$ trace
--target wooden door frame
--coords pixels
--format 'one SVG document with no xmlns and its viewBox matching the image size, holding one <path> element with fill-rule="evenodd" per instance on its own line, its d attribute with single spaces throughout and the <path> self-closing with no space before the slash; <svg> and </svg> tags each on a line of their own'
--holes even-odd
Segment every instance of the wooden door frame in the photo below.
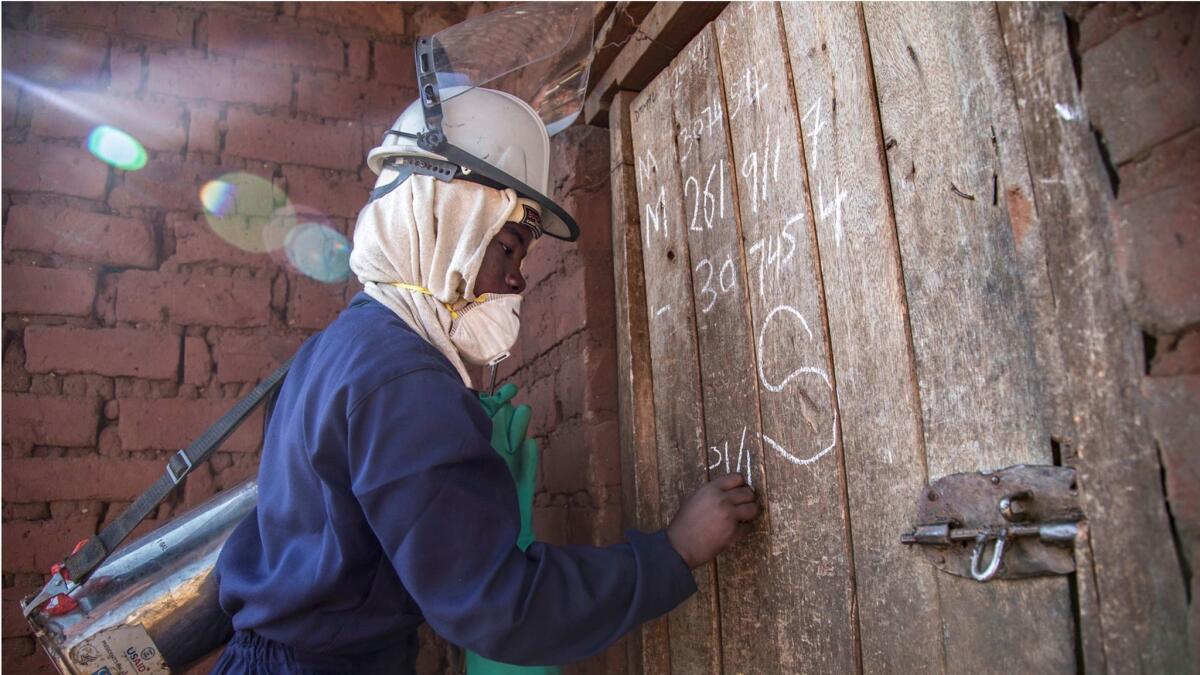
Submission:
<svg viewBox="0 0 1200 675">
<path fill-rule="evenodd" d="M 1083 669 L 1089 672 L 1194 668 L 1186 635 L 1185 593 L 1170 582 L 1178 573 L 1158 461 L 1138 391 L 1140 342 L 1117 285 L 1104 167 L 1087 124 L 1066 125 L 1044 113 L 1062 101 L 1087 115 L 1072 68 L 1063 13 L 1059 6 L 1021 3 L 995 6 L 1004 41 L 1032 183 L 1032 217 L 1043 222 L 1046 256 L 1054 297 L 1052 349 L 1059 354 L 1055 417 L 1056 460 L 1080 470 L 1082 506 L 1092 517 L 1076 545 L 1077 567 L 1072 586 L 1077 619 L 1076 645 Z M 583 116 L 588 123 L 610 128 L 613 244 L 617 299 L 618 389 L 623 478 L 623 510 L 626 526 L 648 529 L 666 526 L 658 495 L 640 491 L 636 475 L 656 470 L 655 433 L 640 229 L 628 105 L 717 14 L 727 3 L 621 3 L 617 3 L 597 33 L 598 55 Z M 631 635 L 628 652 L 630 673 L 669 671 L 667 621 L 659 619 Z"/>
</svg>

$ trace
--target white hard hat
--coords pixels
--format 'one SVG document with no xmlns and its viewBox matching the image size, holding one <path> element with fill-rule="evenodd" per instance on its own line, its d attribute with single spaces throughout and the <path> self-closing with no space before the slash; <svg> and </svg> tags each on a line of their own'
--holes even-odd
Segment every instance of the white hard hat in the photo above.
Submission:
<svg viewBox="0 0 1200 675">
<path fill-rule="evenodd" d="M 453 87 L 443 93 L 441 129 L 445 140 L 457 154 L 450 157 L 421 148 L 416 139 L 429 128 L 421 100 L 413 101 L 396 120 L 380 144 L 368 152 L 367 164 L 380 177 L 373 198 L 393 187 L 413 172 L 434 175 L 444 180 L 459 179 L 472 180 L 499 188 L 512 188 L 522 197 L 542 205 L 541 223 L 543 232 L 560 239 L 575 240 L 579 230 L 572 219 L 546 196 L 549 191 L 549 136 L 543 121 L 528 103 L 508 93 L 479 87 Z M 385 168 L 409 169 L 401 175 Z M 517 181 L 504 180 L 505 174 Z"/>
</svg>

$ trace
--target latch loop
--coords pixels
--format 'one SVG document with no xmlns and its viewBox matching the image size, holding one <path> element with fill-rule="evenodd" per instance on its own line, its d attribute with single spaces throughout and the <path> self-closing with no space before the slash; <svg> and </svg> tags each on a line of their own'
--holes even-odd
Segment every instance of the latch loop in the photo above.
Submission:
<svg viewBox="0 0 1200 675">
<path fill-rule="evenodd" d="M 981 572 L 978 568 L 979 561 L 982 557 L 989 539 L 986 533 L 981 533 L 977 536 L 976 541 L 971 557 L 971 576 L 979 582 L 986 582 L 994 576 L 1000 567 L 1008 537 L 1006 532 L 1002 532 L 1000 537 L 995 540 L 996 542 L 991 560 L 986 569 Z"/>
<path fill-rule="evenodd" d="M 916 546 L 940 571 L 984 581 L 1072 573 L 1075 568 L 1073 545 L 1083 515 L 1078 506 L 1075 470 L 1069 467 L 1018 465 L 994 472 L 963 473 L 943 477 L 926 488 L 918 498 L 917 523 L 911 532 L 902 535 L 901 543 Z M 995 542 L 989 557 L 988 542 Z"/>
</svg>

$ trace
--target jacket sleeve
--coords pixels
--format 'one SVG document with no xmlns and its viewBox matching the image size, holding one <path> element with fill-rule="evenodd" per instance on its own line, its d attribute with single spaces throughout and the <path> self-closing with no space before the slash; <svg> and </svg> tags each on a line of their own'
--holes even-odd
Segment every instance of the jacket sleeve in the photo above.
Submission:
<svg viewBox="0 0 1200 675">
<path fill-rule="evenodd" d="M 490 446 L 490 421 L 471 392 L 442 371 L 425 370 L 404 374 L 366 396 L 350 410 L 348 434 L 350 479 L 353 490 L 386 555 L 434 630 L 450 641 L 492 659 L 515 664 L 555 664 L 576 661 L 598 653 L 630 629 L 672 609 L 695 591 L 693 576 L 661 531 L 650 535 L 630 530 L 627 543 L 602 548 L 554 546 L 535 542 L 523 553 L 516 546 L 520 525 L 517 497 L 507 467 Z"/>
</svg>

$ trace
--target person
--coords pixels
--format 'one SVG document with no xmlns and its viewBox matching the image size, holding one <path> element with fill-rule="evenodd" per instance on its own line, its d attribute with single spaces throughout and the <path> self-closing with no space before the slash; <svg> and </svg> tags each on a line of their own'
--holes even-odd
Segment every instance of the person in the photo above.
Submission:
<svg viewBox="0 0 1200 675">
<path fill-rule="evenodd" d="M 213 673 L 413 673 L 419 625 L 426 622 L 446 640 L 485 657 L 509 664 L 562 664 L 594 656 L 637 625 L 670 611 L 696 590 L 691 572 L 743 536 L 758 512 L 754 493 L 736 473 L 717 478 L 688 496 L 665 530 L 652 533 L 628 531 L 626 542 L 602 548 L 519 542 L 522 522 L 512 475 L 491 444 L 493 422 L 473 388 L 467 364 L 494 365 L 516 341 L 524 281 L 522 262 L 539 237 L 550 231 L 567 240 L 575 233 L 544 221 L 550 149 L 545 129 L 527 103 L 501 92 L 474 87 L 443 106 L 447 137 L 522 187 L 523 193 L 458 166 L 447 180 L 445 158 L 419 148 L 404 130 L 423 125 L 419 100 L 396 121 L 393 131 L 367 160 L 380 179 L 356 223 L 351 267 L 365 287 L 332 323 L 301 346 L 269 415 L 261 458 L 257 508 L 232 532 L 218 559 L 219 598 L 236 631 Z M 497 133 L 465 133 L 474 125 Z"/>
</svg>

